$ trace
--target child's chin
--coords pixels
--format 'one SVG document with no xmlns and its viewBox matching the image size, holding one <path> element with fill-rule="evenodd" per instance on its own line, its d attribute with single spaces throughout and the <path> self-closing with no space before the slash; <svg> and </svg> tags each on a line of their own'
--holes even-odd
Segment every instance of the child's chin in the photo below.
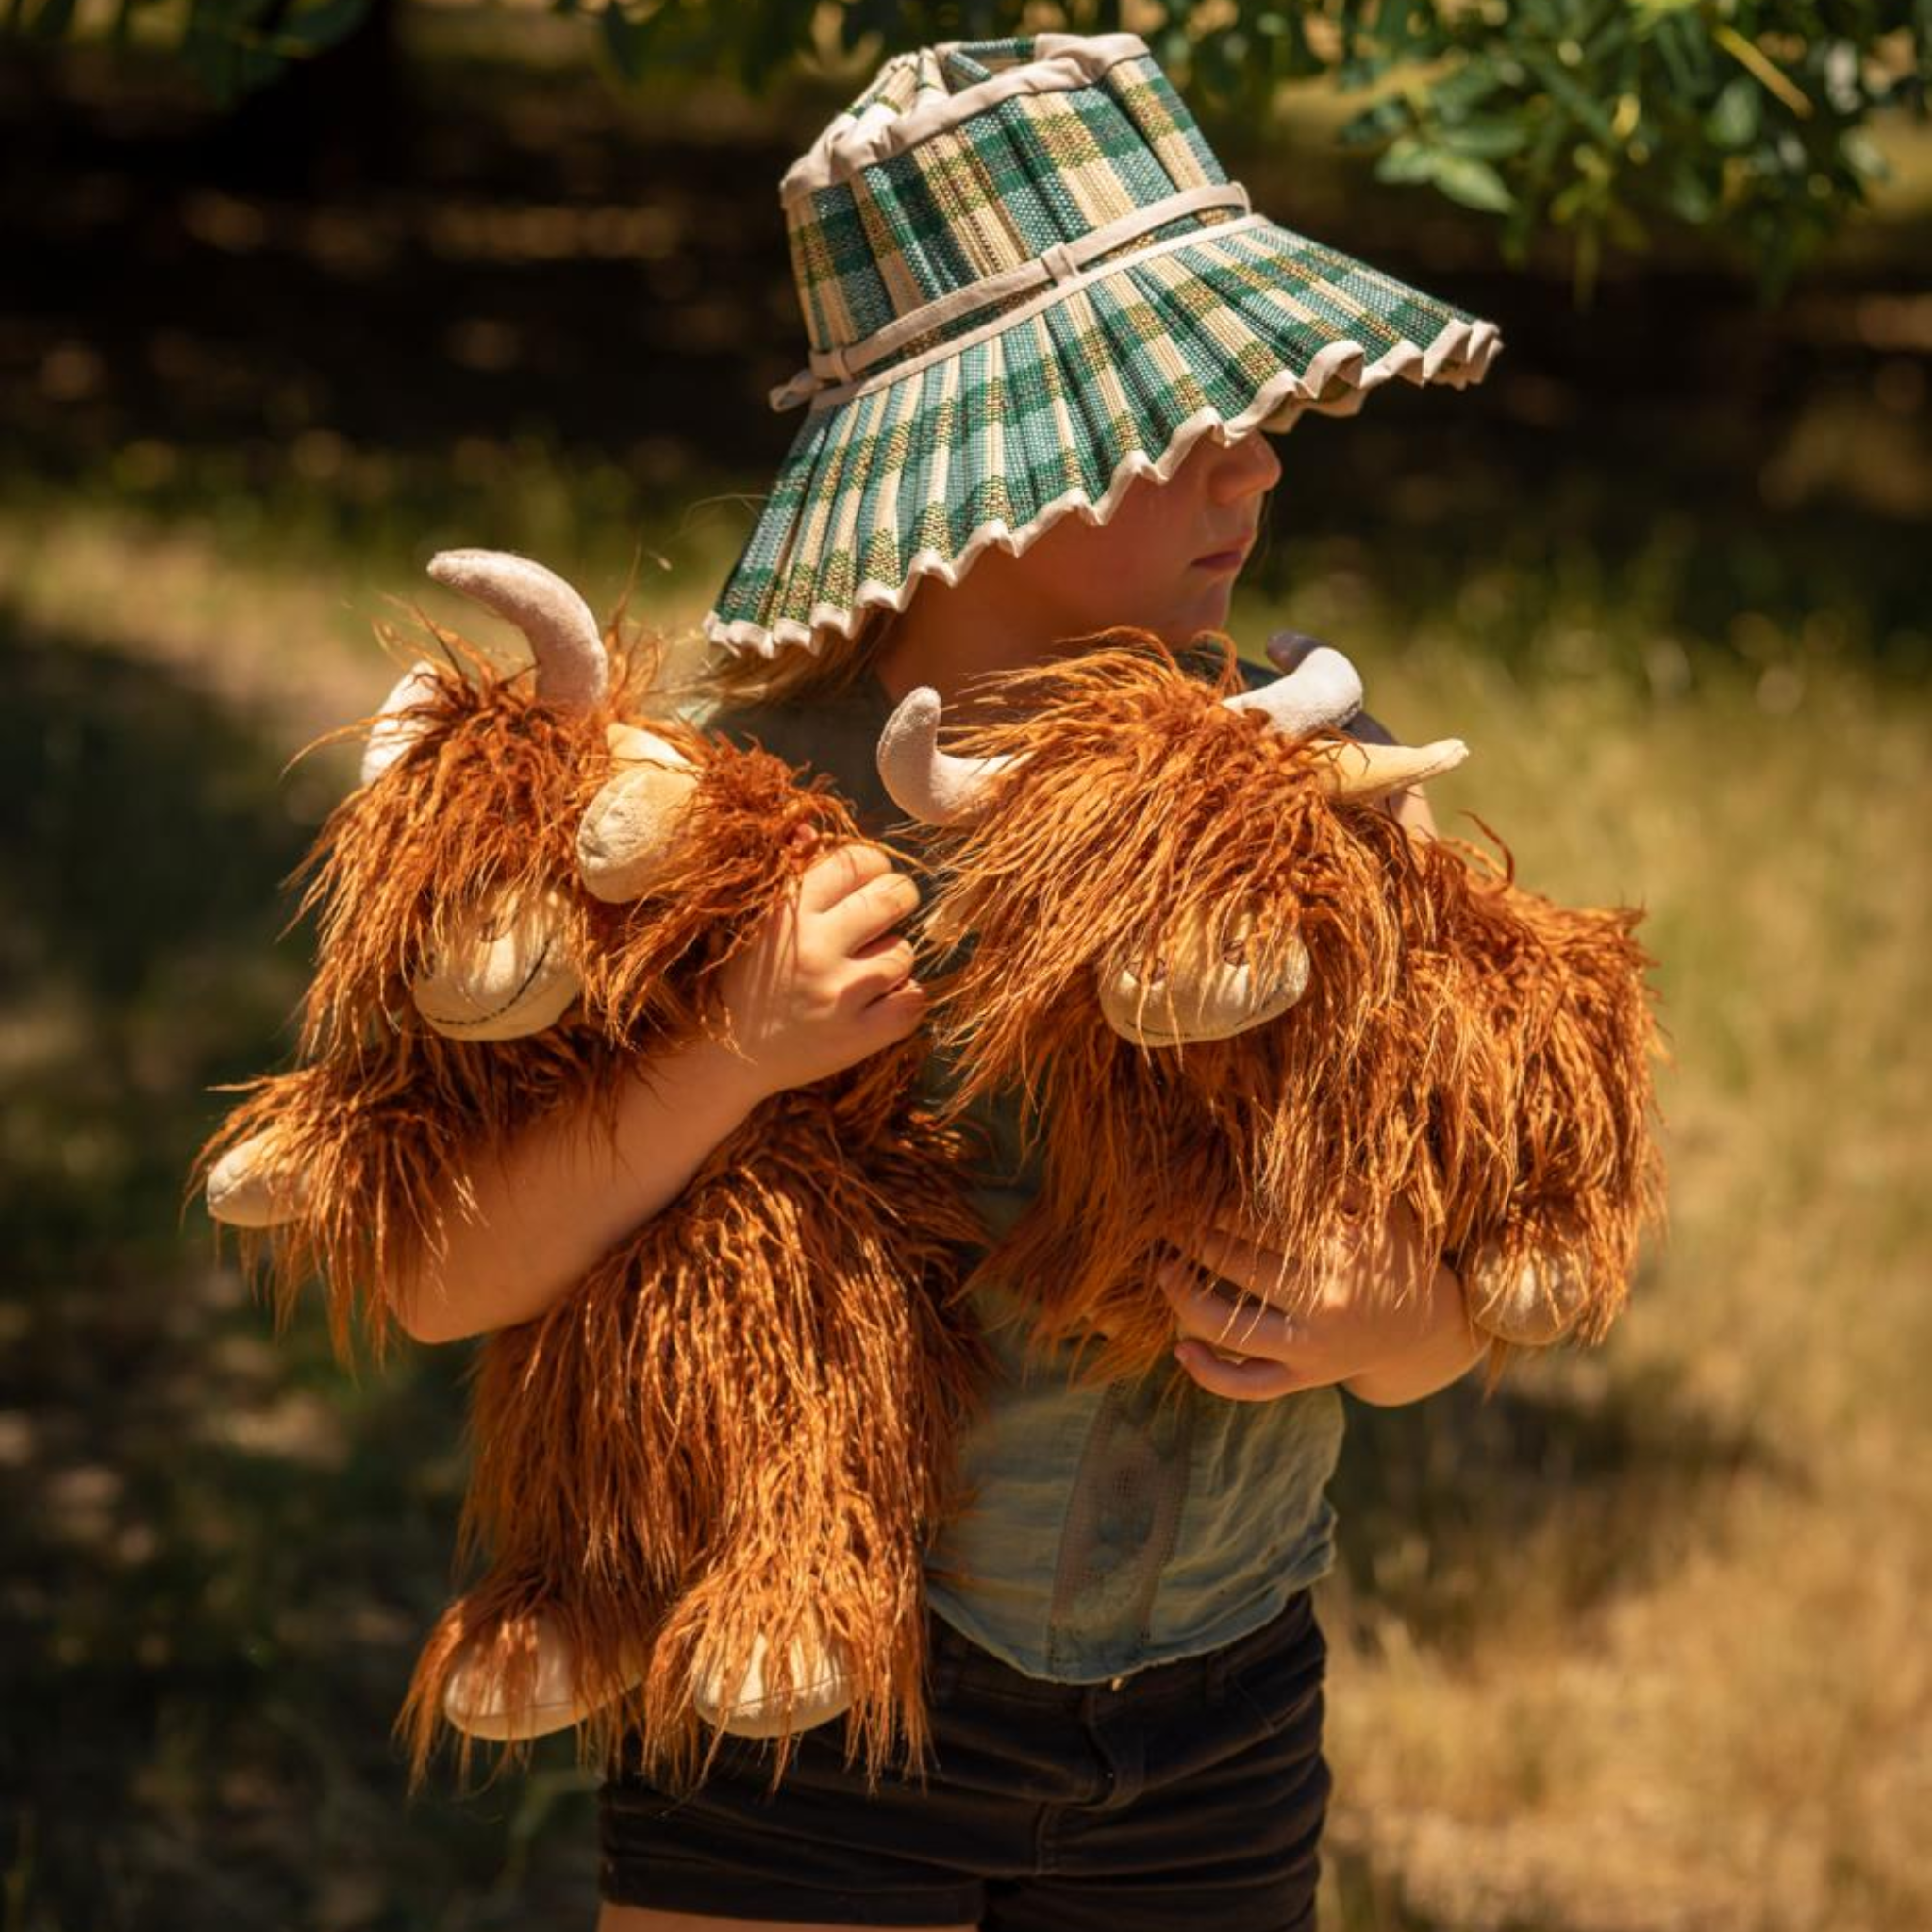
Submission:
<svg viewBox="0 0 1932 1932">
<path fill-rule="evenodd" d="M 1221 631 L 1226 627 L 1235 576 L 1230 573 L 1219 576 L 1208 586 L 1185 600 L 1174 625 L 1166 634 L 1175 642 L 1183 642 L 1204 630 Z"/>
</svg>

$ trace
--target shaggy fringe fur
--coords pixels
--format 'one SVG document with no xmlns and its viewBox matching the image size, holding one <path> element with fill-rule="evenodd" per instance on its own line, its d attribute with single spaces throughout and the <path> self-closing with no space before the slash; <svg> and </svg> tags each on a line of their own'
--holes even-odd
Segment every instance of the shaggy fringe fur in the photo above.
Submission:
<svg viewBox="0 0 1932 1932">
<path fill-rule="evenodd" d="M 285 1328 L 302 1294 L 313 1281 L 323 1285 L 333 1347 L 345 1363 L 353 1357 L 358 1332 L 374 1359 L 382 1360 L 396 1337 L 398 1293 L 444 1243 L 444 1215 L 470 1203 L 477 1163 L 493 1156 L 511 1133 L 561 1107 L 614 1107 L 630 1061 L 595 1035 L 558 1028 L 520 1043 L 516 1055 L 497 1055 L 486 1043 L 447 1041 L 426 1030 L 357 1041 L 327 1058 L 245 1084 L 246 1095 L 201 1149 L 190 1180 L 198 1190 L 224 1153 L 258 1133 L 274 1134 L 279 1169 L 308 1176 L 308 1206 L 298 1217 L 267 1230 L 236 1230 L 241 1265 L 273 1307 L 277 1332 Z"/>
<path fill-rule="evenodd" d="M 902 1055 L 858 1084 L 835 1082 L 774 1097 L 710 1158 L 673 1216 L 651 1222 L 539 1321 L 490 1341 L 476 1368 L 473 1473 L 463 1524 L 464 1556 L 488 1555 L 487 1572 L 432 1636 L 412 1682 L 402 1723 L 419 1778 L 437 1740 L 449 1678 L 475 1632 L 496 1633 L 480 1678 L 513 1707 L 530 1694 L 529 1617 L 541 1608 L 568 1637 L 580 1683 L 611 1694 L 578 1734 L 583 1754 L 608 1762 L 625 1736 L 655 1779 L 684 1786 L 703 1775 L 719 1742 L 691 1707 L 691 1684 L 719 1666 L 737 1672 L 761 1635 L 768 1643 L 767 1687 L 784 1703 L 800 1690 L 785 1670 L 794 1639 L 841 1643 L 856 1666 L 845 1748 L 876 1777 L 898 1746 L 911 1764 L 924 1755 L 923 1534 L 955 1507 L 952 1445 L 979 1378 L 981 1356 L 950 1296 L 976 1229 L 958 1198 L 956 1139 L 905 1106 L 909 1061 Z M 772 1756 L 774 1786 L 795 1740 L 783 1738 Z M 907 1205 L 896 1224 L 881 1222 L 880 1198 Z"/>
<path fill-rule="evenodd" d="M 1584 1343 L 1600 1342 L 1624 1307 L 1641 1234 L 1664 1218 L 1664 1174 L 1656 1134 L 1652 1066 L 1662 1051 L 1647 976 L 1655 962 L 1633 936 L 1642 914 L 1634 908 L 1581 909 L 1562 907 L 1515 884 L 1513 864 L 1493 833 L 1487 834 L 1502 854 L 1501 866 L 1456 841 L 1440 841 L 1421 854 L 1431 884 L 1424 902 L 1441 923 L 1419 935 L 1418 949 L 1437 949 L 1458 965 L 1469 1006 L 1491 1030 L 1512 1108 L 1493 1124 L 1507 1135 L 1514 1184 L 1500 1189 L 1493 1161 L 1470 1162 L 1457 1145 L 1438 1144 L 1445 1195 L 1462 1208 L 1449 1224 L 1444 1255 L 1474 1297 L 1480 1284 L 1537 1264 L 1580 1290 L 1580 1312 L 1571 1333 Z"/>
<path fill-rule="evenodd" d="M 428 1032 L 410 1004 L 409 985 L 465 915 L 501 894 L 517 897 L 549 889 L 558 892 L 566 943 L 581 958 L 590 941 L 590 899 L 576 886 L 575 837 L 582 811 L 615 767 L 605 741 L 608 725 L 626 721 L 634 673 L 628 659 L 619 657 L 605 702 L 578 711 L 539 698 L 527 672 L 506 677 L 461 640 L 438 632 L 453 662 L 439 673 L 434 695 L 407 714 L 422 733 L 386 773 L 356 790 L 331 813 L 295 877 L 308 879 L 295 916 L 318 915 L 318 967 L 305 1002 L 300 1050 L 309 1059 L 395 1031 Z M 652 727 L 686 751 L 701 743 L 689 728 L 669 723 Z"/>
<path fill-rule="evenodd" d="M 197 1155 L 189 1184 L 198 1188 L 220 1155 L 257 1132 L 275 1131 L 284 1169 L 308 1175 L 310 1208 L 298 1220 L 241 1241 L 242 1262 L 266 1284 L 280 1322 L 310 1278 L 324 1282 L 337 1351 L 349 1354 L 358 1324 L 378 1357 L 393 1339 L 396 1286 L 412 1278 L 449 1199 L 465 1200 L 475 1165 L 538 1115 L 591 1093 L 612 1105 L 624 1064 L 614 1041 L 573 1020 L 511 1046 L 439 1036 L 415 1011 L 409 988 L 462 913 L 499 893 L 558 889 L 566 941 L 580 955 L 594 923 L 575 880 L 575 828 L 583 806 L 613 767 L 603 738 L 640 676 L 641 660 L 613 638 L 612 696 L 592 711 L 571 713 L 535 696 L 528 671 L 506 676 L 466 641 L 432 625 L 449 658 L 430 696 L 408 714 L 422 734 L 386 774 L 356 790 L 330 813 L 290 883 L 308 882 L 290 925 L 317 914 L 318 965 L 303 1003 L 296 1070 L 260 1081 Z M 371 719 L 315 741 L 368 733 Z"/>
<path fill-rule="evenodd" d="M 1150 1279 L 1167 1237 L 1223 1210 L 1288 1257 L 1310 1256 L 1353 1224 L 1373 1224 L 1400 1198 L 1415 1211 L 1425 1254 L 1516 1256 L 1555 1244 L 1588 1285 L 1581 1334 L 1599 1339 L 1623 1305 L 1639 1226 L 1657 1211 L 1661 1180 L 1650 1124 L 1654 1029 L 1631 912 L 1567 911 L 1523 891 L 1462 845 L 1416 842 L 1379 808 L 1331 805 L 1316 787 L 1305 745 L 1216 702 L 1240 686 L 1230 647 L 1212 685 L 1189 675 L 1151 635 L 1121 631 L 1080 657 L 997 679 L 1001 716 L 960 736 L 967 756 L 1020 755 L 972 823 L 936 833 L 929 851 L 942 881 L 928 930 L 965 956 L 934 987 L 939 1038 L 966 1068 L 954 1106 L 1009 1085 L 1021 1091 L 1028 1138 L 1044 1145 L 1040 1198 L 984 1263 L 988 1273 L 1024 1288 L 1040 1340 L 1079 1341 L 1095 1378 L 1144 1372 L 1172 1349 L 1172 1311 Z M 1097 1007 L 1097 976 L 1124 962 L 1152 986 L 1146 1016 L 1161 1020 L 1160 965 L 1178 954 L 1244 956 L 1264 986 L 1280 973 L 1297 937 L 1310 958 L 1306 994 L 1280 1018 L 1233 1039 L 1143 1050 L 1112 1033 Z M 1317 1281 L 1308 1275 L 1270 1298 L 1304 1311 Z"/>
<path fill-rule="evenodd" d="M 983 1361 L 958 1282 L 978 1233 L 960 1187 L 959 1134 L 913 1104 L 919 1050 L 911 1046 L 758 1109 L 679 1198 L 535 1323 L 485 1339 L 475 1368 L 473 1471 L 458 1562 L 488 1569 L 430 1636 L 398 1721 L 420 1780 L 443 1725 L 442 1694 L 464 1654 L 513 1706 L 529 1697 L 540 1612 L 574 1644 L 578 1684 L 615 1694 L 578 1732 L 583 1752 L 608 1757 L 626 1732 L 655 1775 L 690 1778 L 709 1761 L 691 1699 L 694 1671 L 741 1679 L 762 1636 L 780 1702 L 789 1641 L 809 1623 L 847 1644 L 857 1676 L 846 1747 L 876 1773 L 896 1740 L 914 1762 L 925 1746 L 920 1530 L 951 1507 L 952 1445 Z M 416 714 L 424 733 L 393 765 L 332 812 L 300 872 L 321 938 L 295 1070 L 258 1081 L 196 1159 L 197 1184 L 226 1149 L 260 1131 L 275 1135 L 278 1163 L 307 1177 L 307 1209 L 294 1223 L 242 1239 L 243 1257 L 267 1271 L 280 1318 L 311 1275 L 324 1279 L 336 1344 L 346 1353 L 358 1322 L 379 1351 L 394 1324 L 397 1286 L 411 1279 L 482 1162 L 542 1115 L 569 1107 L 589 1129 L 611 1130 L 624 1083 L 656 1054 L 724 1025 L 716 974 L 823 845 L 858 836 L 841 802 L 765 753 L 740 753 L 675 722 L 649 721 L 701 774 L 682 836 L 653 892 L 630 906 L 604 906 L 576 885 L 575 831 L 584 808 L 614 768 L 604 735 L 635 703 L 637 663 L 613 638 L 613 695 L 594 711 L 563 713 L 440 630 L 451 665 Z M 509 1042 L 447 1041 L 416 1016 L 408 988 L 464 907 L 552 890 L 585 990 L 555 1027 Z"/>
</svg>

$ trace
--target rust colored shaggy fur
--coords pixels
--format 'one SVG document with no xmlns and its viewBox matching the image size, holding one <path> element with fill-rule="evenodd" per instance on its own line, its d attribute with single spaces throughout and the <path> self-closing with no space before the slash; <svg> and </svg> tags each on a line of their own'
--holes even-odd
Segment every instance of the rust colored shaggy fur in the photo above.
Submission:
<svg viewBox="0 0 1932 1932">
<path fill-rule="evenodd" d="M 575 826 L 583 805 L 612 769 L 604 736 L 633 676 L 628 657 L 617 654 L 612 700 L 588 713 L 570 712 L 535 697 L 527 672 L 506 677 L 461 638 L 437 630 L 451 662 L 439 670 L 434 694 L 409 712 L 423 734 L 385 774 L 355 790 L 327 817 L 291 880 L 308 880 L 292 922 L 317 915 L 318 964 L 303 1001 L 296 1069 L 260 1081 L 198 1153 L 189 1182 L 198 1188 L 222 1154 L 257 1132 L 274 1128 L 287 1151 L 285 1165 L 308 1176 L 311 1207 L 298 1221 L 240 1241 L 244 1266 L 266 1280 L 282 1321 L 310 1278 L 324 1282 L 334 1344 L 346 1356 L 358 1325 L 378 1357 L 393 1339 L 395 1285 L 410 1278 L 437 1232 L 444 1200 L 466 1198 L 475 1163 L 536 1116 L 591 1092 L 611 1101 L 625 1060 L 603 1028 L 570 1022 L 510 1046 L 444 1038 L 415 1012 L 409 986 L 443 941 L 456 916 L 499 891 L 561 887 L 568 941 L 581 953 L 595 923 L 574 881 Z M 367 733 L 369 719 L 315 742 Z"/>
<path fill-rule="evenodd" d="M 957 1280 L 975 1229 L 949 1179 L 959 1158 L 955 1139 L 906 1105 L 916 1053 L 883 1056 L 862 1077 L 774 1096 L 711 1157 L 673 1213 L 650 1223 L 539 1320 L 491 1340 L 477 1366 L 473 1412 L 475 1466 L 462 1526 L 466 1552 L 488 1556 L 486 1574 L 438 1625 L 413 1679 L 403 1722 L 419 1772 L 437 1740 L 444 1693 L 463 1645 L 478 1628 L 498 1633 L 490 1667 L 512 1705 L 528 1694 L 530 1617 L 543 1610 L 569 1638 L 581 1683 L 621 1689 L 627 1659 L 649 1658 L 641 1682 L 613 1697 L 584 1728 L 586 1752 L 606 1759 L 626 1734 L 656 1777 L 686 1783 L 702 1774 L 719 1739 L 696 1719 L 690 1686 L 708 1668 L 744 1659 L 761 1634 L 781 1659 L 797 1635 L 841 1641 L 856 1665 L 846 1748 L 876 1774 L 896 1747 L 916 1762 L 926 1747 L 921 1683 L 924 1666 L 921 1549 L 929 1528 L 954 1508 L 951 1445 L 976 1384 L 979 1356 L 932 1285 Z M 896 1225 L 881 1219 L 880 1199 L 909 1204 Z M 781 1667 L 766 1680 L 781 1699 L 793 1694 Z M 787 1739 L 773 1757 L 774 1784 L 790 1756 Z"/>
<path fill-rule="evenodd" d="M 511 1131 L 558 1108 L 613 1104 L 630 1059 L 592 1032 L 558 1027 L 520 1043 L 517 1055 L 496 1055 L 487 1043 L 447 1041 L 425 1028 L 348 1042 L 330 1057 L 245 1084 L 247 1093 L 201 1149 L 190 1181 L 198 1189 L 224 1152 L 261 1131 L 276 1134 L 281 1165 L 308 1176 L 308 1206 L 299 1217 L 272 1229 L 235 1231 L 243 1272 L 264 1288 L 280 1330 L 311 1282 L 323 1284 L 333 1347 L 343 1361 L 353 1357 L 358 1326 L 371 1353 L 379 1360 L 395 1340 L 395 1292 L 441 1245 L 443 1213 L 471 1200 L 477 1161 L 494 1153 Z"/>
<path fill-rule="evenodd" d="M 430 1636 L 399 1719 L 420 1778 L 441 1731 L 443 1691 L 466 1646 L 513 1704 L 530 1689 L 532 1616 L 547 1612 L 573 1643 L 580 1685 L 610 1686 L 626 1657 L 646 1664 L 644 1681 L 580 1728 L 580 1747 L 608 1757 L 626 1733 L 658 1776 L 691 1777 L 707 1762 L 691 1696 L 694 1670 L 741 1677 L 760 1634 L 780 1656 L 808 1612 L 848 1645 L 856 1674 L 846 1748 L 877 1771 L 896 1743 L 912 1762 L 925 1747 L 921 1535 L 951 1504 L 952 1445 L 982 1361 L 958 1283 L 977 1231 L 960 1186 L 960 1133 L 915 1106 L 916 1047 L 760 1106 L 671 1207 L 614 1250 L 537 1321 L 485 1338 L 474 1371 L 472 1474 L 458 1560 L 485 1573 Z M 442 632 L 453 663 L 418 711 L 424 736 L 331 814 L 302 870 L 321 940 L 296 1069 L 258 1082 L 197 1158 L 197 1181 L 227 1147 L 269 1128 L 309 1189 L 302 1217 L 242 1243 L 269 1275 L 281 1315 L 312 1274 L 325 1281 L 338 1347 L 361 1324 L 378 1349 L 395 1321 L 395 1300 L 484 1160 L 541 1116 L 565 1107 L 608 1131 L 625 1081 L 654 1055 L 724 1025 L 717 973 L 824 845 L 858 836 L 841 801 L 763 752 L 741 752 L 675 722 L 641 721 L 690 757 L 701 777 L 663 876 L 644 899 L 608 907 L 576 884 L 575 826 L 613 763 L 604 741 L 637 684 L 623 656 L 606 706 L 567 714 Z M 460 909 L 501 891 L 555 889 L 585 990 L 556 1025 L 521 1041 L 449 1041 L 417 1017 L 408 990 Z"/>
<path fill-rule="evenodd" d="M 1462 845 L 1414 841 L 1380 808 L 1331 805 L 1314 783 L 1306 744 L 1216 702 L 1241 686 L 1230 649 L 1213 684 L 1191 675 L 1150 635 L 1126 631 L 1080 657 L 988 681 L 996 719 L 959 735 L 966 756 L 1019 755 L 971 823 L 936 832 L 928 849 L 942 883 L 927 928 L 964 955 L 934 988 L 937 1032 L 966 1069 L 954 1104 L 1008 1085 L 1022 1091 L 1027 1134 L 1044 1148 L 1041 1193 L 984 1265 L 1025 1291 L 1041 1339 L 1082 1341 L 1094 1375 L 1141 1373 L 1172 1349 L 1173 1312 L 1150 1278 L 1169 1234 L 1231 1212 L 1287 1257 L 1311 1256 L 1353 1219 L 1373 1224 L 1399 1198 L 1414 1208 L 1425 1250 L 1457 1262 L 1491 1243 L 1511 1254 L 1555 1242 L 1589 1283 L 1581 1334 L 1600 1338 L 1624 1302 L 1638 1229 L 1659 1205 L 1649 1069 L 1656 1038 L 1630 911 L 1568 911 L 1522 890 Z M 1099 974 L 1124 961 L 1147 983 L 1179 949 L 1244 955 L 1266 984 L 1297 936 L 1310 958 L 1307 991 L 1286 1013 L 1236 1038 L 1144 1050 L 1113 1033 L 1097 1005 Z M 1277 1297 L 1291 1311 L 1305 1306 L 1312 1276 Z M 1161 1019 L 1158 979 L 1145 1012 Z"/>
<path fill-rule="evenodd" d="M 580 955 L 587 938 L 585 895 L 575 891 L 576 829 L 584 806 L 614 767 L 604 740 L 608 725 L 624 721 L 631 676 L 627 658 L 620 656 L 606 701 L 579 711 L 541 699 L 528 670 L 506 676 L 459 638 L 438 631 L 452 662 L 439 669 L 434 694 L 406 713 L 421 733 L 386 773 L 352 791 L 331 813 L 294 877 L 308 881 L 295 916 L 317 915 L 318 967 L 305 999 L 301 1048 L 308 1059 L 400 1030 L 427 1032 L 409 1001 L 409 984 L 449 936 L 456 920 L 499 892 L 564 888 L 568 940 Z M 364 735 L 372 720 L 350 728 Z"/>
<path fill-rule="evenodd" d="M 1534 1256 L 1555 1260 L 1588 1288 L 1573 1334 L 1585 1343 L 1600 1342 L 1625 1305 L 1641 1236 L 1664 1215 L 1663 1170 L 1656 1134 L 1652 1067 L 1661 1049 L 1647 976 L 1654 962 L 1633 936 L 1642 915 L 1635 908 L 1569 908 L 1517 885 L 1507 851 L 1501 867 L 1457 841 L 1441 841 L 1419 850 L 1426 887 L 1411 957 L 1454 960 L 1463 991 L 1444 990 L 1444 1001 L 1465 1002 L 1490 1034 L 1508 1108 L 1485 1095 L 1479 1127 L 1503 1139 L 1507 1162 L 1471 1149 L 1452 1135 L 1453 1119 L 1435 1124 L 1432 1148 L 1446 1205 L 1445 1257 L 1469 1279 L 1476 1265 L 1509 1273 Z"/>
</svg>

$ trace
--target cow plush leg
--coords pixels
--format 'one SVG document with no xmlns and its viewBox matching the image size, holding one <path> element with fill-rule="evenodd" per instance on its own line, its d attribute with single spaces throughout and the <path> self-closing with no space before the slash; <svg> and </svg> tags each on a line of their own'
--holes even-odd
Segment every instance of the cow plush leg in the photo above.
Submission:
<svg viewBox="0 0 1932 1932">
<path fill-rule="evenodd" d="M 924 1665 L 923 1574 L 912 1519 L 891 1497 L 860 1491 L 844 1430 L 815 1428 L 768 1459 L 735 1503 L 714 1565 L 676 1604 L 660 1635 L 645 1704 L 667 1720 L 665 1753 L 675 1774 L 715 1746 L 705 1731 L 781 1740 L 774 1776 L 789 1757 L 789 1740 L 847 1713 L 847 1748 L 877 1766 L 902 1740 L 917 1747 L 924 1735 L 921 1685 Z M 706 1728 L 677 1737 L 675 1719 L 686 1710 Z"/>
</svg>

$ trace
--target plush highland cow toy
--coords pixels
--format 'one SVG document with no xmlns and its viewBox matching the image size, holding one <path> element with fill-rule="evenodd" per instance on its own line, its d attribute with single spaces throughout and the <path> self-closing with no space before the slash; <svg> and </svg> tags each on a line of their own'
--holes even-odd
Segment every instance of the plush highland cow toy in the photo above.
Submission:
<svg viewBox="0 0 1932 1932">
<path fill-rule="evenodd" d="M 924 1749 L 921 1547 L 930 1524 L 952 1507 L 952 1449 L 980 1359 L 957 1289 L 976 1229 L 959 1189 L 959 1137 L 915 1105 L 916 1040 L 836 1077 L 762 1103 L 679 1195 L 535 1321 L 486 1338 L 475 1370 L 463 1551 L 485 1558 L 481 1579 L 440 1619 L 419 1663 L 402 1716 L 419 1776 L 446 1715 L 463 1733 L 514 1742 L 576 1724 L 585 1752 L 607 1756 L 626 1736 L 659 1776 L 692 1775 L 724 1729 L 780 1739 L 774 1778 L 797 1731 L 847 1710 L 846 1747 L 872 1767 Z M 360 786 L 329 818 L 308 860 L 320 943 L 295 1070 L 259 1082 L 202 1154 L 210 1212 L 246 1229 L 284 1307 L 312 1274 L 325 1281 L 339 1345 L 360 1315 L 379 1346 L 396 1314 L 391 1297 L 483 1162 L 539 1116 L 568 1108 L 593 1132 L 650 1058 L 724 1025 L 717 972 L 817 852 L 858 835 L 837 797 L 762 752 L 742 752 L 677 723 L 627 723 L 628 684 L 582 599 L 541 565 L 498 552 L 449 552 L 430 573 L 517 624 L 535 649 L 536 677 L 500 675 L 460 640 L 439 631 L 452 663 L 412 669 L 374 724 Z"/>
<path fill-rule="evenodd" d="M 963 1066 L 958 1105 L 993 1087 L 1018 1086 L 1043 1150 L 1043 1190 L 987 1264 L 1035 1291 L 1041 1335 L 1108 1340 L 1092 1359 L 1096 1374 L 1144 1369 L 1172 1347 L 1172 1309 L 1150 1281 L 1167 1237 L 1220 1212 L 1258 1224 L 1257 1237 L 1289 1257 L 1310 1257 L 1349 1224 L 1371 1225 L 1399 1198 L 1414 1209 L 1424 1247 L 1455 1266 L 1497 1368 L 1511 1346 L 1602 1337 L 1624 1303 L 1640 1228 L 1661 1203 L 1649 1073 L 1657 1039 L 1632 910 L 1570 911 L 1528 891 L 1467 846 L 1410 836 L 1380 801 L 1462 760 L 1458 741 L 1412 749 L 1347 737 L 1362 691 L 1347 660 L 1320 646 L 1274 684 L 1244 691 L 1230 652 L 1215 683 L 1190 674 L 1148 633 L 1111 632 L 1087 654 L 985 682 L 999 708 L 951 755 L 939 750 L 937 694 L 909 692 L 881 736 L 880 773 L 903 810 L 941 829 L 927 848 L 941 878 L 926 935 L 971 950 L 935 989 L 935 1026 Z"/>
</svg>

